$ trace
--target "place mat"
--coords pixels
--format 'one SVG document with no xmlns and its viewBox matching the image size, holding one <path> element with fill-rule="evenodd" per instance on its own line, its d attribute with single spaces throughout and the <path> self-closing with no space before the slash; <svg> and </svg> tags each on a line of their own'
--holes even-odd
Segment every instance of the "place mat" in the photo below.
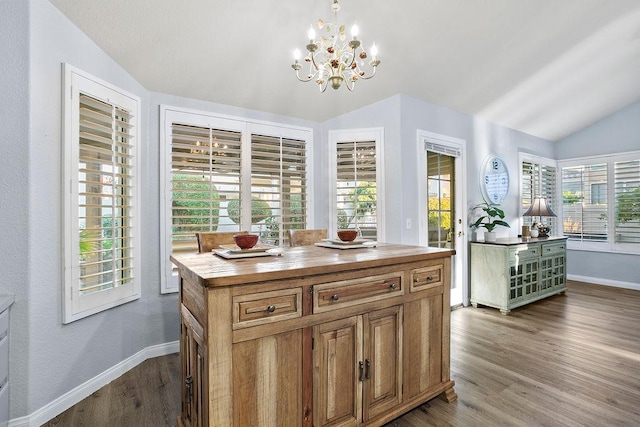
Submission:
<svg viewBox="0 0 640 427">
<path fill-rule="evenodd" d="M 368 248 L 377 247 L 377 242 L 373 241 L 361 241 L 356 244 L 342 244 L 343 242 L 340 244 L 337 244 L 331 241 L 324 241 L 320 242 L 314 243 L 315 246 L 344 250 L 349 249 Z"/>
<path fill-rule="evenodd" d="M 255 257 L 276 256 L 280 256 L 283 254 L 279 251 L 273 250 L 260 251 L 246 252 L 233 252 L 227 249 L 213 249 L 212 253 L 226 259 L 231 259 L 250 258 Z"/>
<path fill-rule="evenodd" d="M 264 252 L 270 249 L 276 248 L 276 246 L 266 244 L 258 243 L 254 247 L 247 249 L 242 249 L 235 244 L 230 244 L 220 245 L 220 248 L 227 250 L 233 253 L 245 253 L 260 252 Z"/>
<path fill-rule="evenodd" d="M 322 242 L 328 242 L 337 245 L 361 245 L 367 242 L 370 242 L 370 240 L 364 239 L 359 239 L 357 238 L 351 241 L 343 241 L 339 239 L 322 239 Z"/>
</svg>

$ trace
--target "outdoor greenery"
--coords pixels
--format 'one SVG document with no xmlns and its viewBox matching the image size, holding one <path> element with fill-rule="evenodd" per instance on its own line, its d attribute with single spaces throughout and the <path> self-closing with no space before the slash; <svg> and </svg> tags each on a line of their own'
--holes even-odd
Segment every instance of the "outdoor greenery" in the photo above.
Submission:
<svg viewBox="0 0 640 427">
<path fill-rule="evenodd" d="M 451 227 L 451 199 L 449 198 L 429 197 L 428 202 L 428 227 L 431 229 L 439 227 L 449 230 Z M 438 219 L 440 219 L 440 223 L 438 223 Z"/>
<path fill-rule="evenodd" d="M 633 190 L 624 192 L 617 196 L 616 211 L 616 217 L 617 223 L 626 223 L 631 221 L 640 219 L 640 187 L 637 187 Z"/>
<path fill-rule="evenodd" d="M 582 198 L 581 197 L 578 193 L 573 192 L 569 191 L 563 191 L 562 194 L 563 200 L 563 204 L 568 205 L 573 205 L 580 202 Z"/>
<path fill-rule="evenodd" d="M 348 200 L 353 208 L 350 216 L 345 209 L 338 208 L 337 212 L 338 229 L 346 229 L 357 218 L 362 218 L 368 213 L 375 215 L 377 204 L 377 197 L 376 182 L 365 181 L 363 182 L 358 182 L 356 187 L 348 192 Z"/>
<path fill-rule="evenodd" d="M 498 225 L 510 228 L 509 224 L 503 220 L 505 216 L 504 212 L 500 209 L 498 205 L 489 204 L 484 202 L 477 205 L 472 208 L 472 214 L 476 214 L 478 210 L 485 212 L 471 224 L 471 228 L 475 229 L 480 228 L 485 228 L 488 232 L 492 232 Z"/>
<path fill-rule="evenodd" d="M 272 211 L 268 203 L 257 196 L 252 196 L 251 205 L 251 213 L 252 217 L 251 220 L 252 224 L 257 224 L 272 216 Z M 232 200 L 228 202 L 227 209 L 230 218 L 235 224 L 240 224 L 241 220 L 240 204 L 240 200 Z"/>
<path fill-rule="evenodd" d="M 203 226 L 202 230 L 210 230 L 215 231 L 218 225 L 219 209 L 220 204 L 218 194 L 208 181 L 204 181 L 199 177 L 191 175 L 179 174 L 173 174 L 173 199 L 172 203 L 173 211 L 173 233 L 181 232 L 183 225 L 190 233 L 195 230 L 188 225 L 201 224 Z"/>
</svg>

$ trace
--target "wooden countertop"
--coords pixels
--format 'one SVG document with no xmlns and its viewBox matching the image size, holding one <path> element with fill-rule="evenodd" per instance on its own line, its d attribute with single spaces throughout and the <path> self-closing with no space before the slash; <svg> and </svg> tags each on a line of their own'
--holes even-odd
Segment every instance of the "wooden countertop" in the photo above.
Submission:
<svg viewBox="0 0 640 427">
<path fill-rule="evenodd" d="M 175 254 L 170 256 L 171 261 L 178 266 L 183 277 L 188 277 L 203 286 L 212 287 L 236 285 L 256 280 L 256 275 L 260 276 L 260 281 L 294 278 L 371 267 L 389 265 L 401 262 L 410 262 L 451 256 L 455 254 L 454 250 L 405 245 L 380 243 L 375 247 L 343 250 L 313 246 L 287 247 L 280 248 L 282 254 L 278 256 L 233 259 L 227 260 L 210 253 Z"/>
</svg>

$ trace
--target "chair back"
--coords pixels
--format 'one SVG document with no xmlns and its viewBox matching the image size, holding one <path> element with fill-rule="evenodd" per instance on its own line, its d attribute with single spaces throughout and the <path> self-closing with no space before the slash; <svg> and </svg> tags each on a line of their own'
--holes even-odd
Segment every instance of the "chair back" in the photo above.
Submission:
<svg viewBox="0 0 640 427">
<path fill-rule="evenodd" d="M 233 236 L 239 234 L 248 234 L 248 231 L 238 231 L 234 232 L 200 232 L 196 233 L 197 240 L 198 246 L 198 250 L 200 253 L 205 252 L 211 252 L 212 249 L 216 249 L 220 247 L 220 245 L 235 244 Z"/>
<path fill-rule="evenodd" d="M 289 239 L 289 243 L 291 247 L 298 246 L 303 246 L 312 245 L 315 243 L 327 238 L 327 229 L 289 229 L 287 231 Z"/>
</svg>

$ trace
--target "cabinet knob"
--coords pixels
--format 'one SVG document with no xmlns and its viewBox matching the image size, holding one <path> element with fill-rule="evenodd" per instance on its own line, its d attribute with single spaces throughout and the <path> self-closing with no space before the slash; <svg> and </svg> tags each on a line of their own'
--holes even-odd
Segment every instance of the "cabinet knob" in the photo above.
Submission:
<svg viewBox="0 0 640 427">
<path fill-rule="evenodd" d="M 274 305 L 270 305 L 267 307 L 267 311 L 270 313 L 271 313 L 275 312 L 276 308 Z"/>
<path fill-rule="evenodd" d="M 426 279 L 427 281 L 431 281 L 433 280 L 433 276 L 431 275 L 429 277 L 428 275 Z"/>
<path fill-rule="evenodd" d="M 338 301 L 339 299 L 339 295 L 335 294 L 334 293 L 331 297 L 331 300 L 334 301 Z"/>
<path fill-rule="evenodd" d="M 397 288 L 397 287 L 396 283 L 392 283 L 389 285 L 389 289 L 392 290 L 398 289 Z"/>
</svg>

